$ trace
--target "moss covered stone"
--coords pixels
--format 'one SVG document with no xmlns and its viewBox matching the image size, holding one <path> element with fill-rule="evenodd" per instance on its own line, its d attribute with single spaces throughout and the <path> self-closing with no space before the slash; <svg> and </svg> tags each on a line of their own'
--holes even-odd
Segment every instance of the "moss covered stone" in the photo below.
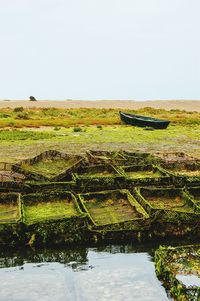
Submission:
<svg viewBox="0 0 200 301">
<path fill-rule="evenodd" d="M 200 288 L 199 284 L 200 280 L 200 262 L 199 258 L 200 250 L 200 246 L 198 245 L 191 246 L 175 247 L 159 247 L 155 254 L 156 273 L 163 283 L 165 287 L 170 293 L 172 297 L 176 300 L 191 301 L 198 301 L 200 297 Z"/>
</svg>

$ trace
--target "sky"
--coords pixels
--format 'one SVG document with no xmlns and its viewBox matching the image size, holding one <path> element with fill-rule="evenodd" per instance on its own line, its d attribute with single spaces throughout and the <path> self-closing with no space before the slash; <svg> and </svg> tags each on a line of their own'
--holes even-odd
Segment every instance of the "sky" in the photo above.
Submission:
<svg viewBox="0 0 200 301">
<path fill-rule="evenodd" d="M 27 99 L 31 94 L 38 99 L 55 99 L 59 100 L 72 99 L 119 99 L 140 100 L 163 99 L 200 99 L 200 17 L 200 0 L 195 0 L 0 0 L 0 99 Z"/>
</svg>

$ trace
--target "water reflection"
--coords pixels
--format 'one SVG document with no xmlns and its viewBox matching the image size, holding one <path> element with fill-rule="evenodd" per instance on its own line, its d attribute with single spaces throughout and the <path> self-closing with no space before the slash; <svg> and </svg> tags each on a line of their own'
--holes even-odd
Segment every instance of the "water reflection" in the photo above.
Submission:
<svg viewBox="0 0 200 301">
<path fill-rule="evenodd" d="M 18 251 L 0 252 L 0 300 L 3 301 L 62 301 L 66 300 L 75 301 L 112 301 L 130 300 L 139 301 L 163 301 L 168 300 L 165 291 L 156 277 L 154 269 L 154 265 L 151 259 L 151 255 L 152 247 L 139 246 L 126 245 L 122 246 L 102 246 L 95 248 L 65 249 L 47 250 L 34 251 L 27 248 L 23 253 Z"/>
<path fill-rule="evenodd" d="M 12 250 L 8 251 L 2 250 L 0 252 L 0 268 L 7 267 L 21 266 L 27 263 L 32 263 L 57 262 L 66 265 L 70 264 L 72 262 L 76 262 L 78 265 L 79 263 L 83 264 L 87 262 L 87 254 L 88 250 L 85 248 L 81 248 L 77 249 L 44 249 L 35 251 L 31 249 L 17 250 Z"/>
</svg>

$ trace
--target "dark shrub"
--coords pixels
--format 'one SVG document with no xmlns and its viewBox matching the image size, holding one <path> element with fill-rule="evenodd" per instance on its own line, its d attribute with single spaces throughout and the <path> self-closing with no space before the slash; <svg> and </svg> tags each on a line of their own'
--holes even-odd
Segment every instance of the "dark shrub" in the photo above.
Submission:
<svg viewBox="0 0 200 301">
<path fill-rule="evenodd" d="M 24 109 L 22 106 L 21 107 L 17 107 L 13 109 L 13 112 L 22 112 Z"/>
<path fill-rule="evenodd" d="M 75 132 L 81 132 L 83 130 L 79 127 L 74 127 L 73 130 Z"/>
</svg>

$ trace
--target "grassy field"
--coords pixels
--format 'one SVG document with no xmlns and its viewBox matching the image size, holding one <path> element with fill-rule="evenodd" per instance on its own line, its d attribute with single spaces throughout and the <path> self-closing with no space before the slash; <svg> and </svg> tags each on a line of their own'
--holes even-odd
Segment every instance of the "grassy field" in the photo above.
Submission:
<svg viewBox="0 0 200 301">
<path fill-rule="evenodd" d="M 65 152 L 78 154 L 90 149 L 115 150 L 125 149 L 147 151 L 154 153 L 158 151 L 168 152 L 177 151 L 183 151 L 189 154 L 200 158 L 200 113 L 173 110 L 169 111 L 147 108 L 136 112 L 144 115 L 148 115 L 171 120 L 169 127 L 165 130 L 155 130 L 151 131 L 136 127 L 128 126 L 121 124 L 118 114 L 118 110 L 112 109 L 72 109 L 68 110 L 62 109 L 31 109 L 15 108 L 14 110 L 8 109 L 1 109 L 0 114 L 0 161 L 15 162 L 25 158 L 30 158 L 48 149 L 54 149 Z"/>
<path fill-rule="evenodd" d="M 66 127 L 82 125 L 118 125 L 121 123 L 119 117 L 119 109 L 74 109 L 42 108 L 38 109 L 38 108 L 25 109 L 22 107 L 17 107 L 13 109 L 7 108 L 1 109 L 0 114 L 0 128 L 10 127 L 14 128 L 33 127 L 47 126 L 58 127 Z M 196 112 L 189 112 L 177 110 L 172 110 L 168 111 L 161 109 L 156 109 L 148 107 L 143 109 L 135 110 L 126 110 L 127 112 L 139 114 L 171 120 L 172 123 L 177 124 L 189 124 L 193 125 L 200 124 L 200 113 Z"/>
</svg>

